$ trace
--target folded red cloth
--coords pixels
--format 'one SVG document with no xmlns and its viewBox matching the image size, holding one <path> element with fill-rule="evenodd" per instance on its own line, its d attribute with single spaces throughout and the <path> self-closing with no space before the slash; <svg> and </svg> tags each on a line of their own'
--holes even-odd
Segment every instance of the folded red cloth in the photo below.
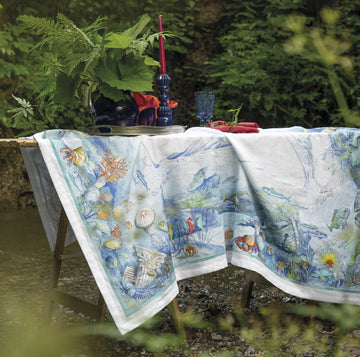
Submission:
<svg viewBox="0 0 360 357">
<path fill-rule="evenodd" d="M 144 110 L 150 108 L 156 108 L 159 106 L 160 102 L 158 98 L 157 97 L 144 94 L 145 93 L 134 92 L 133 95 L 138 107 L 140 113 Z"/>
<path fill-rule="evenodd" d="M 243 133 L 258 133 L 259 131 L 259 126 L 257 123 L 253 122 L 241 122 L 232 125 L 231 123 L 222 121 L 217 121 L 213 122 L 210 122 L 208 125 L 210 128 L 222 131 L 222 132 Z"/>
<path fill-rule="evenodd" d="M 211 122 L 208 124 L 210 127 L 214 127 L 222 125 L 230 126 L 233 123 L 222 121 L 213 121 L 215 122 Z M 259 128 L 259 126 L 257 123 L 253 122 L 240 122 L 236 124 L 233 124 L 239 126 L 243 126 L 250 127 Z"/>
<path fill-rule="evenodd" d="M 154 108 L 155 112 L 155 120 L 157 117 L 157 109 L 160 105 L 160 101 L 157 97 L 138 92 L 134 92 L 133 95 L 138 107 L 140 115 L 143 110 L 150 108 Z M 169 107 L 173 109 L 177 107 L 178 103 L 174 101 L 170 100 L 172 101 L 168 101 Z"/>
</svg>

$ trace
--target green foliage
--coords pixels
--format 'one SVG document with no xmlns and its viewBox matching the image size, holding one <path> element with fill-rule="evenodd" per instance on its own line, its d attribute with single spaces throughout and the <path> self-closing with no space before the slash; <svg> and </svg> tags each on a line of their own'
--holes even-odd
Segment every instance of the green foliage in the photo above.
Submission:
<svg viewBox="0 0 360 357">
<path fill-rule="evenodd" d="M 321 16 L 325 25 L 325 31 L 318 27 L 313 27 L 309 29 L 305 27 L 306 19 L 298 16 L 290 17 L 287 22 L 289 29 L 293 31 L 294 35 L 285 45 L 286 51 L 291 54 L 299 55 L 312 62 L 319 63 L 324 68 L 324 72 L 328 75 L 329 82 L 334 93 L 339 109 L 340 114 L 342 115 L 347 126 L 360 126 L 360 117 L 358 111 L 355 110 L 351 111 L 349 107 L 337 73 L 341 69 L 348 74 L 353 71 L 353 60 L 349 55 L 349 51 L 351 47 L 351 43 L 348 39 L 348 34 L 343 32 L 338 34 L 339 30 L 336 26 L 340 18 L 340 11 L 326 8 L 321 11 Z"/>
<path fill-rule="evenodd" d="M 12 86 L 21 84 L 21 78 L 29 75 L 29 71 L 25 64 L 20 62 L 17 56 L 19 52 L 28 48 L 28 45 L 18 37 L 21 33 L 21 29 L 14 29 L 6 25 L 0 30 L 0 118 L 5 117 L 7 109 L 11 108 L 7 101 L 11 98 L 12 90 Z M 19 80 L 14 80 L 14 78 L 19 78 Z"/>
<path fill-rule="evenodd" d="M 229 5 L 229 15 L 233 19 L 221 40 L 224 50 L 213 62 L 214 70 L 208 83 L 217 88 L 217 100 L 221 102 L 216 113 L 219 116 L 225 116 L 228 109 L 236 107 L 244 103 L 243 113 L 244 119 L 258 121 L 263 127 L 272 126 L 280 126 L 299 125 L 310 127 L 334 124 L 340 124 L 334 97 L 333 89 L 325 72 L 320 66 L 316 66 L 304 58 L 290 55 L 284 51 L 284 43 L 288 41 L 292 35 L 288 28 L 284 26 L 289 15 L 293 13 L 303 14 L 304 24 L 309 27 L 314 27 L 318 22 L 316 14 L 310 13 L 306 1 L 283 1 L 271 0 L 257 1 L 231 1 Z M 344 7 L 344 14 L 350 6 L 347 2 L 339 1 Z M 351 19 L 357 18 L 354 13 Z M 350 98 L 351 93 L 345 93 Z"/>
<path fill-rule="evenodd" d="M 47 128 L 65 127 L 64 120 L 58 119 L 70 112 L 70 107 L 81 113 L 81 102 L 87 106 L 89 99 L 94 91 L 98 95 L 102 94 L 116 101 L 123 97 L 123 90 L 138 91 L 151 91 L 154 78 L 153 66 L 158 66 L 158 62 L 152 59 L 146 52 L 147 48 L 157 39 L 158 34 L 143 33 L 150 20 L 149 15 L 143 15 L 135 25 L 120 33 L 111 32 L 107 28 L 108 24 L 105 19 L 97 18 L 92 24 L 80 28 L 62 14 L 58 14 L 56 19 L 42 18 L 26 15 L 19 16 L 19 22 L 32 32 L 35 44 L 28 53 L 32 60 L 29 64 L 32 80 L 29 87 L 32 96 L 35 100 L 34 107 L 39 108 L 33 115 L 21 116 L 24 112 L 24 102 L 16 109 L 11 109 L 12 119 L 5 119 L 2 123 L 24 130 L 19 134 L 23 135 L 29 131 Z M 87 125 L 82 118 L 80 123 Z M 71 123 L 75 124 L 74 117 Z"/>
<path fill-rule="evenodd" d="M 298 315 L 306 316 L 316 318 L 323 320 L 331 321 L 336 327 L 332 341 L 330 342 L 327 356 L 337 356 L 339 350 L 341 339 L 343 339 L 348 332 L 352 330 L 360 327 L 360 310 L 358 306 L 346 304 L 338 305 L 335 309 L 333 305 L 326 303 L 321 303 L 317 306 L 313 306 L 305 305 L 304 306 L 292 305 L 287 310 Z"/>
<path fill-rule="evenodd" d="M 243 105 L 239 120 L 257 121 L 263 127 L 272 127 L 298 125 L 312 127 L 344 124 L 344 111 L 339 106 L 334 84 L 337 79 L 345 100 L 352 114 L 357 112 L 360 104 L 360 88 L 359 81 L 360 57 L 358 52 L 360 40 L 360 2 L 343 0 L 297 0 L 247 0 L 243 1 L 227 0 L 222 2 L 211 0 L 203 2 L 191 0 L 147 0 L 114 2 L 110 0 L 105 0 L 100 3 L 87 0 L 63 0 L 61 4 L 50 1 L 43 5 L 35 1 L 6 3 L 1 11 L 2 17 L 9 24 L 2 27 L 0 39 L 0 64 L 1 82 L 0 116 L 4 117 L 7 111 L 17 104 L 10 94 L 30 100 L 34 106 L 36 120 L 44 120 L 38 116 L 45 111 L 39 108 L 46 104 L 53 107 L 45 109 L 56 120 L 56 126 L 70 128 L 81 123 L 90 123 L 89 115 L 79 106 L 78 95 L 82 96 L 86 104 L 86 94 L 96 88 L 96 84 L 88 87 L 87 79 L 95 79 L 94 70 L 98 64 L 103 70 L 108 59 L 99 61 L 103 54 L 117 49 L 119 53 L 123 50 L 130 55 L 133 46 L 144 59 L 145 78 L 155 63 L 151 58 L 158 59 L 158 44 L 156 40 L 157 16 L 163 14 L 164 31 L 179 35 L 165 41 L 167 70 L 172 80 L 169 93 L 171 99 L 180 103 L 173 115 L 176 124 L 191 126 L 200 124 L 195 115 L 194 91 L 207 90 L 216 92 L 215 119 L 231 121 L 229 110 Z M 339 63 L 333 66 L 335 76 L 331 77 L 322 62 L 311 60 L 307 57 L 287 52 L 289 40 L 294 40 L 294 32 L 286 26 L 289 16 L 294 14 L 302 16 L 304 32 L 310 33 L 312 29 L 320 29 L 325 35 L 330 29 L 321 18 L 321 9 L 325 4 L 341 11 L 332 30 L 336 38 L 352 44 L 342 56 L 350 58 L 354 69 L 346 72 Z M 147 27 L 151 33 L 140 31 L 127 48 L 129 40 L 126 32 L 143 13 L 153 14 L 152 21 Z M 32 29 L 40 34 L 32 37 L 15 18 L 21 14 L 44 20 Z M 124 84 L 115 80 L 119 88 L 113 87 L 108 83 L 99 87 L 113 97 Z M 69 46 L 75 42 L 78 46 L 71 47 L 71 56 L 66 57 L 60 46 Z M 49 20 L 56 15 L 55 9 L 74 22 L 64 19 Z M 45 32 L 51 37 L 51 41 L 44 43 L 40 33 Z M 70 103 L 65 111 L 58 106 L 61 100 Z M 121 71 L 117 68 L 110 67 L 116 76 Z M 158 96 L 158 88 L 156 84 L 152 89 Z M 73 89 L 81 82 L 79 91 Z M 132 58 L 123 56 L 125 62 Z M 36 47 L 31 53 L 29 47 Z"/>
<path fill-rule="evenodd" d="M 50 57 L 44 57 L 44 66 L 46 77 L 49 78 L 48 73 L 54 74 L 52 78 L 53 82 L 43 86 L 49 90 L 42 94 L 49 95 L 56 90 L 54 101 L 64 104 L 70 104 L 80 87 L 85 84 L 93 90 L 97 87 L 101 94 L 111 95 L 111 99 L 118 100 L 122 97 L 122 90 L 141 91 L 148 91 L 152 89 L 154 73 L 148 63 L 156 66 L 156 61 L 145 61 L 144 51 L 149 43 L 148 36 L 144 36 L 140 39 L 134 40 L 139 36 L 150 21 L 149 16 L 145 15 L 141 17 L 137 24 L 121 33 L 106 32 L 104 20 L 98 19 L 89 26 L 81 29 L 63 15 L 59 14 L 56 21 L 51 19 L 37 18 L 30 16 L 20 16 L 19 20 L 36 33 L 42 36 L 41 42 L 32 49 Z"/>
</svg>

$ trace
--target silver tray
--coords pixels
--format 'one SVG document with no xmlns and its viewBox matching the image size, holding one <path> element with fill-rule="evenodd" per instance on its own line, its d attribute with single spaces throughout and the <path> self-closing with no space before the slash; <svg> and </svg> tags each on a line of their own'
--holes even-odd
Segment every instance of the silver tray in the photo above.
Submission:
<svg viewBox="0 0 360 357">
<path fill-rule="evenodd" d="M 105 136 L 118 135 L 128 136 L 149 135 L 165 135 L 169 134 L 182 133 L 186 130 L 185 126 L 176 125 L 164 126 L 122 126 L 104 125 L 94 126 L 95 127 L 86 128 L 86 132 L 92 135 L 101 135 Z"/>
</svg>

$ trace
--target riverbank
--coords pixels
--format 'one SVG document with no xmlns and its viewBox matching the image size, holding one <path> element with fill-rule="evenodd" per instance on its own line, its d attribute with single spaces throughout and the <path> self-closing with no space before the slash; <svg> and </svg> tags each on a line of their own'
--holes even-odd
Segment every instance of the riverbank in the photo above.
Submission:
<svg viewBox="0 0 360 357">
<path fill-rule="evenodd" d="M 0 173 L 1 171 L 0 180 L 0 212 L 6 210 L 19 208 L 19 209 L 31 206 L 35 207 L 35 201 L 34 197 L 28 176 L 20 150 L 17 148 L 8 148 L 0 147 Z M 9 136 L 9 133 L 0 128 L 0 138 Z"/>
</svg>

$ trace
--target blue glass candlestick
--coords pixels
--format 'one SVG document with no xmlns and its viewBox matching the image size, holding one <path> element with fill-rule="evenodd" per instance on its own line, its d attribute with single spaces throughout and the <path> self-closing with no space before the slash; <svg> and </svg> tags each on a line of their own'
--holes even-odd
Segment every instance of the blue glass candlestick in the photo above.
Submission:
<svg viewBox="0 0 360 357">
<path fill-rule="evenodd" d="M 156 120 L 156 126 L 166 126 L 173 125 L 172 110 L 169 106 L 168 101 L 169 101 L 169 97 L 167 93 L 169 90 L 169 83 L 171 82 L 171 78 L 166 74 L 160 74 L 156 79 L 159 85 L 160 93 L 161 93 L 159 97 L 160 102 L 160 106 L 157 110 L 157 114 L 158 116 Z"/>
<path fill-rule="evenodd" d="M 195 92 L 195 99 L 196 103 L 197 115 L 200 119 L 200 125 L 204 125 L 204 124 L 209 122 L 210 118 L 212 118 L 213 114 L 213 110 L 214 104 L 215 94 L 211 92 L 201 91 L 199 92 Z"/>
</svg>

